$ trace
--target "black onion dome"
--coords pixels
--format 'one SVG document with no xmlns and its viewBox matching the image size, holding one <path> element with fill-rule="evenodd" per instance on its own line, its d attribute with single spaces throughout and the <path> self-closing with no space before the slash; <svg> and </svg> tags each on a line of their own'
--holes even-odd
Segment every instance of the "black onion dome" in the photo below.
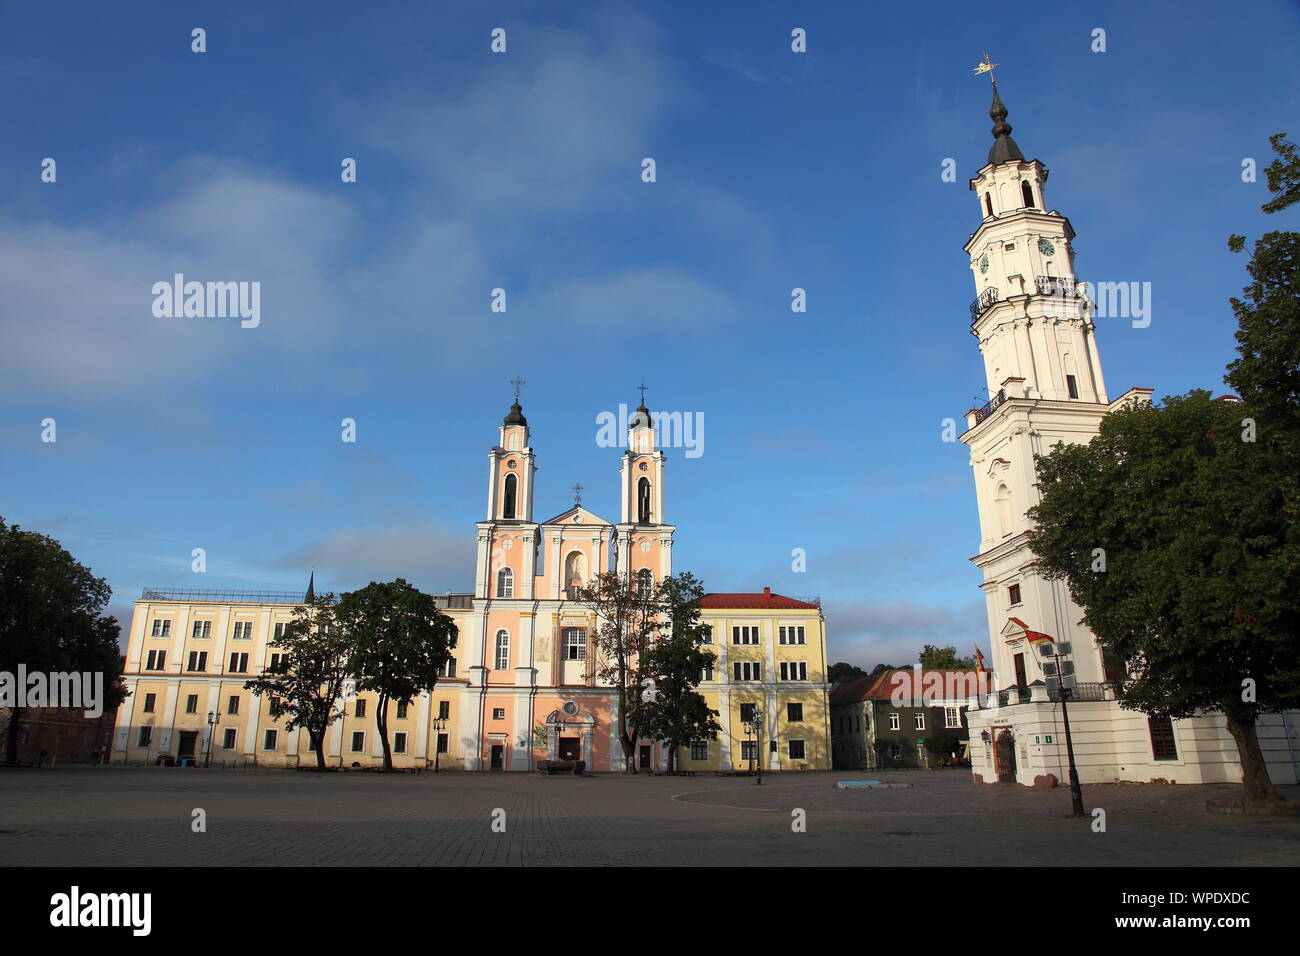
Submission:
<svg viewBox="0 0 1300 956">
<path fill-rule="evenodd" d="M 503 425 L 521 425 L 526 426 L 527 422 L 525 417 L 522 413 L 522 407 L 517 401 L 511 405 L 510 411 L 503 421 Z"/>
<path fill-rule="evenodd" d="M 988 154 L 988 163 L 997 164 L 1013 161 L 1023 161 L 1024 157 L 1015 141 L 1011 137 L 1012 127 L 1006 120 L 1008 112 L 994 85 L 993 90 L 993 101 L 988 115 L 995 121 L 991 131 L 995 141 Z"/>
</svg>

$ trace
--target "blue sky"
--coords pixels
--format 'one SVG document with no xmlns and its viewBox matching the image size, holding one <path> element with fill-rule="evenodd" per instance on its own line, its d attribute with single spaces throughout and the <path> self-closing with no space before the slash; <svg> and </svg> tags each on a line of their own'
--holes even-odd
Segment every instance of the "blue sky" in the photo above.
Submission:
<svg viewBox="0 0 1300 956">
<path fill-rule="evenodd" d="M 1163 394 L 1221 386 L 1235 326 L 1226 300 L 1244 284 L 1244 259 L 1226 252 L 1226 235 L 1296 226 L 1258 212 L 1267 188 L 1240 181 L 1244 156 L 1268 162 L 1270 133 L 1300 134 L 1300 6 L 1267 1 L 1230 7 L 1211 3 L 1047 5 L 1001 17 L 973 4 L 902 5 L 882 19 L 870 4 L 196 3 L 9 5 L 0 12 L 0 176 L 0 515 L 56 537 L 113 585 L 120 615 L 146 586 L 300 588 L 313 564 L 322 587 L 341 590 L 401 575 L 432 591 L 470 587 L 473 522 L 483 517 L 486 454 L 520 373 L 539 463 L 536 519 L 563 511 L 581 481 L 585 506 L 616 521 L 618 450 L 596 446 L 596 415 L 635 401 L 643 380 L 651 408 L 704 414 L 704 455 L 669 450 L 667 518 L 679 527 L 675 562 L 712 588 L 823 596 L 833 657 L 865 665 L 909 662 L 923 643 L 987 645 L 975 553 L 979 536 L 966 447 L 940 441 L 941 419 L 961 416 L 984 386 L 966 307 L 974 294 L 961 246 L 980 219 L 968 184 L 990 146 L 989 83 L 970 69 L 989 50 L 1019 146 L 1051 168 L 1047 203 L 1072 218 L 1083 279 L 1152 283 L 1151 327 L 1103 321 L 1098 341 L 1110 394 L 1144 384 Z M 236 319 L 154 318 L 150 288 L 178 271 L 193 279 L 260 281 L 262 325 L 242 330 Z M 507 54 L 488 51 L 492 28 L 507 29 Z M 807 289 L 808 313 L 790 312 L 791 288 Z M 341 158 L 357 159 L 358 182 L 340 182 Z M 194 26 L 206 28 L 208 53 L 189 51 Z M 808 53 L 790 52 L 792 28 L 807 30 Z M 40 182 L 42 158 L 57 159 L 58 182 Z M 494 287 L 507 289 L 508 312 L 488 310 Z M 342 418 L 357 420 L 357 443 L 339 441 Z M 207 550 L 207 574 L 189 570 L 194 547 Z M 657 160 L 657 183 L 639 179 L 644 156 Z M 806 549 L 807 572 L 791 572 L 791 549 Z M 40 442 L 45 417 L 57 420 L 58 442 Z M 1093 28 L 1106 29 L 1106 53 L 1091 52 Z M 958 161 L 957 183 L 939 177 L 946 157 Z"/>
</svg>

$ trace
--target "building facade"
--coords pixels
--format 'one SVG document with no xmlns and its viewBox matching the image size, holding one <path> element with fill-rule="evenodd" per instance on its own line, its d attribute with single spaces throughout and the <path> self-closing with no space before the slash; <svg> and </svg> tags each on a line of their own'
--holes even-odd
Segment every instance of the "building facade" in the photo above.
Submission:
<svg viewBox="0 0 1300 956">
<path fill-rule="evenodd" d="M 674 527 L 665 519 L 664 454 L 656 445 L 656 428 L 644 403 L 629 420 L 627 449 L 621 457 L 619 521 L 610 523 L 578 503 L 545 521 L 534 521 L 535 456 L 526 419 L 517 400 L 499 428 L 499 441 L 489 450 L 485 517 L 477 523 L 474 592 L 437 595 L 438 605 L 458 626 L 458 647 L 434 690 L 405 706 L 390 705 L 389 726 L 395 767 L 530 771 L 540 759 L 583 760 L 590 771 L 622 771 L 625 758 L 617 734 L 617 695 L 594 679 L 596 614 L 573 599 L 601 571 L 615 570 L 649 586 L 671 574 Z M 288 732 L 269 716 L 269 702 L 242 687 L 280 652 L 275 643 L 303 600 L 294 594 L 147 589 L 135 606 L 125 667 L 129 696 L 118 712 L 113 759 L 134 763 L 155 763 L 160 755 L 225 765 L 314 766 L 306 731 Z M 716 660 L 698 687 L 723 724 L 718 740 L 697 741 L 676 755 L 682 770 L 745 770 L 761 753 L 769 771 L 830 768 L 824 620 L 818 599 L 798 600 L 765 591 L 761 594 L 708 594 L 701 603 L 701 619 L 710 626 Z M 371 767 L 383 762 L 373 694 L 361 693 L 340 703 L 345 715 L 331 726 L 325 746 L 330 766 Z M 663 745 L 643 739 L 634 754 L 639 768 L 659 769 L 668 763 Z"/>
<path fill-rule="evenodd" d="M 978 294 L 971 306 L 972 330 L 984 362 L 990 402 L 967 413 L 963 442 L 969 446 L 980 520 L 980 548 L 973 562 L 981 569 L 998 694 L 971 702 L 972 768 L 977 781 L 1049 782 L 1067 778 L 1063 716 L 1053 671 L 1062 664 L 1076 681 L 1068 707 L 1081 782 L 1170 780 L 1181 783 L 1241 781 L 1237 750 L 1221 715 L 1169 721 L 1120 708 L 1114 690 L 1123 672 L 1105 657 L 1063 582 L 1046 580 L 1035 572 L 1027 510 L 1038 501 L 1034 458 L 1059 443 L 1085 443 L 1097 435 L 1104 416 L 1129 402 L 1150 402 L 1151 388 L 1132 388 L 1112 400 L 1106 388 L 1096 340 L 1095 307 L 1084 292 L 1075 267 L 1075 233 L 1068 219 L 1050 206 L 1045 193 L 1048 171 L 1039 160 L 1026 160 L 1010 134 L 1006 108 L 994 87 L 992 109 L 994 142 L 985 165 L 971 182 L 982 220 L 964 247 Z M 1294 783 L 1300 750 L 1300 723 L 1295 713 L 1263 716 L 1257 730 L 1275 783 Z M 1047 633 L 1072 650 L 1064 662 L 1046 658 L 1027 638 L 1026 629 Z"/>
</svg>

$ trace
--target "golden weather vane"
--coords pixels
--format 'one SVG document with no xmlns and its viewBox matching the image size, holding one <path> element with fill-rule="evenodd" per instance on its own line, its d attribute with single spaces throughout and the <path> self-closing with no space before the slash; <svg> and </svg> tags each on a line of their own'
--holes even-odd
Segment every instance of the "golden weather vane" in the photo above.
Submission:
<svg viewBox="0 0 1300 956">
<path fill-rule="evenodd" d="M 991 81 L 996 87 L 996 81 L 993 72 L 994 68 L 1000 65 L 992 62 L 988 53 L 986 51 L 983 61 L 978 64 L 974 69 L 974 75 L 978 75 L 989 72 Z"/>
</svg>

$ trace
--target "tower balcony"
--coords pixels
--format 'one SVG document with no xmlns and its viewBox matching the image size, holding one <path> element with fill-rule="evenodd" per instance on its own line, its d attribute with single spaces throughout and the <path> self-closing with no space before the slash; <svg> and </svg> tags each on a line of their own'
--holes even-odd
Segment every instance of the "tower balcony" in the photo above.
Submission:
<svg viewBox="0 0 1300 956">
<path fill-rule="evenodd" d="M 999 389 L 999 391 L 986 403 L 980 408 L 974 410 L 975 421 L 975 425 L 979 424 L 995 411 L 1006 401 L 1007 397 L 1005 389 Z"/>
<path fill-rule="evenodd" d="M 970 304 L 970 311 L 972 323 L 977 322 L 983 312 L 999 300 L 999 294 L 996 287 L 988 287 Z"/>
<path fill-rule="evenodd" d="M 1082 281 L 1076 278 L 1053 276 L 1035 276 L 1035 283 L 1038 294 L 1066 298 L 1084 298 L 1077 290 Z"/>
</svg>

